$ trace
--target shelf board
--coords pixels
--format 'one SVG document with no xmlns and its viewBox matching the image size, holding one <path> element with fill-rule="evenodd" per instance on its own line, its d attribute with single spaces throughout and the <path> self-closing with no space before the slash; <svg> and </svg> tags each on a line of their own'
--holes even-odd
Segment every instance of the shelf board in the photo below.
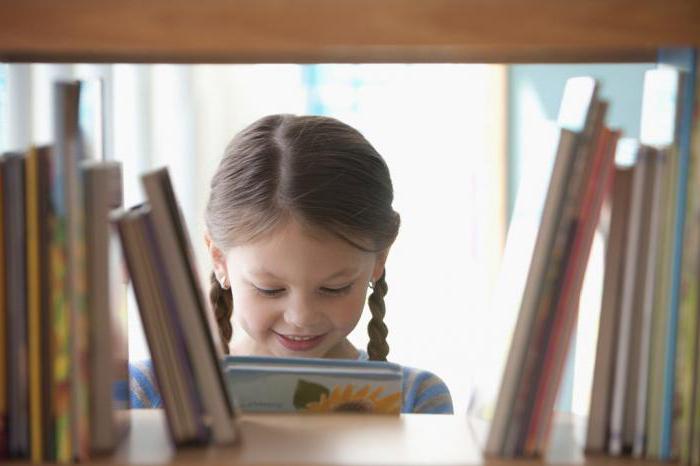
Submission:
<svg viewBox="0 0 700 466">
<path fill-rule="evenodd" d="M 130 434 L 113 457 L 105 461 L 110 464 L 126 465 L 137 464 L 168 464 L 200 466 L 233 464 L 240 465 L 264 464 L 367 465 L 474 465 L 483 462 L 466 418 L 454 416 L 423 416 L 419 415 L 385 416 L 347 415 L 271 415 L 265 414 L 245 415 L 240 418 L 240 444 L 229 447 L 184 448 L 175 451 L 167 438 L 164 414 L 161 410 L 132 410 L 132 428 Z"/>
<path fill-rule="evenodd" d="M 488 427 L 485 422 L 463 416 L 405 414 L 400 416 L 332 415 L 292 415 L 246 414 L 239 419 L 240 439 L 236 445 L 223 447 L 190 447 L 175 449 L 169 439 L 163 410 L 131 410 L 131 431 L 113 455 L 98 457 L 82 464 L 123 466 L 147 464 L 156 465 L 197 466 L 234 464 L 238 466 L 255 465 L 395 465 L 416 466 L 425 465 L 540 466 L 549 465 L 614 466 L 668 466 L 668 463 L 603 456 L 583 457 L 576 433 L 580 427 L 580 419 L 558 418 L 555 422 L 550 451 L 545 459 L 505 459 L 483 458 L 480 446 Z M 23 466 L 29 463 L 13 462 L 13 466 Z"/>
<path fill-rule="evenodd" d="M 0 2 L 0 61 L 89 62 L 265 63 L 374 62 L 629 62 L 655 61 L 656 49 L 668 46 L 700 46 L 700 2 L 693 0 L 421 0 L 104 0 L 23 0 L 16 2 Z"/>
</svg>

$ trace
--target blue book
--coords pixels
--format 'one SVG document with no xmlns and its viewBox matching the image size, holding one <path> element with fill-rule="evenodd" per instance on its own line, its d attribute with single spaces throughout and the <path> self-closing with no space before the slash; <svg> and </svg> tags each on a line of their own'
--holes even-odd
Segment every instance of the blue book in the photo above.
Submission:
<svg viewBox="0 0 700 466">
<path fill-rule="evenodd" d="M 221 363 L 229 392 L 237 407 L 243 412 L 310 413 L 342 412 L 398 415 L 401 409 L 402 395 L 402 367 L 392 363 L 376 361 L 303 358 L 286 358 L 251 356 L 226 356 Z"/>
<path fill-rule="evenodd" d="M 665 352 L 666 359 L 665 370 L 663 375 L 664 381 L 660 447 L 659 460 L 668 460 L 672 457 L 673 410 L 675 391 L 675 372 L 676 350 L 678 315 L 683 238 L 686 206 L 686 197 L 688 181 L 688 169 L 690 153 L 690 142 L 693 117 L 697 59 L 697 51 L 691 48 L 660 49 L 658 60 L 660 64 L 674 67 L 686 73 L 686 77 L 680 97 L 681 113 L 678 123 L 678 153 L 680 166 L 677 187 L 677 194 L 675 236 L 674 241 L 671 295 L 668 312 L 668 323 L 665 341 L 666 345 Z"/>
</svg>

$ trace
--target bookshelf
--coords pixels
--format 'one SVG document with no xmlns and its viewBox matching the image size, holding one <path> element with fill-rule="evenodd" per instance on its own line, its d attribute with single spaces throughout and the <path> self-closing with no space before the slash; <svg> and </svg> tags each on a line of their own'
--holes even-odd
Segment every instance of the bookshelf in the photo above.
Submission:
<svg viewBox="0 0 700 466">
<path fill-rule="evenodd" d="M 540 0 L 204 0 L 195 2 L 186 0 L 125 0 L 53 2 L 49 0 L 24 0 L 20 2 L 4 2 L 0 8 L 0 61 L 135 62 L 248 62 L 483 62 L 498 63 L 531 62 L 655 62 L 657 47 L 700 45 L 700 4 L 693 0 L 582 0 L 576 1 Z"/>
<path fill-rule="evenodd" d="M 450 62 L 517 63 L 653 62 L 660 47 L 700 45 L 700 1 L 688 0 L 382 0 L 106 0 L 96 2 L 89 0 L 25 0 L 0 3 L 0 62 L 105 62 L 181 63 Z M 551 464 L 581 464 L 601 466 L 654 465 L 653 461 L 584 456 L 570 434 L 571 421 L 557 422 L 553 439 L 555 457 L 543 460 L 521 460 L 483 459 L 477 445 L 479 427 L 464 416 L 434 416 L 404 415 L 398 418 L 338 416 L 315 417 L 251 415 L 241 417 L 242 443 L 235 447 L 174 450 L 167 438 L 162 411 L 131 411 L 132 431 L 114 455 L 95 459 L 88 464 L 356 464 L 481 464 L 500 466 Z"/>
</svg>

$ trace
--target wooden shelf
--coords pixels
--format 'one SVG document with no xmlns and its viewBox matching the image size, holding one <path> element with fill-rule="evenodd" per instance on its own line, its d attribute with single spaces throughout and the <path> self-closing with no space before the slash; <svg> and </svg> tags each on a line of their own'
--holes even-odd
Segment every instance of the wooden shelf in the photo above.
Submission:
<svg viewBox="0 0 700 466">
<path fill-rule="evenodd" d="M 295 62 L 564 62 L 655 61 L 656 49 L 667 46 L 700 46 L 700 2 L 695 0 L 268 0 L 64 0 L 24 0 L 0 3 L 0 61 L 91 62 L 216 62 L 249 63 Z"/>
<path fill-rule="evenodd" d="M 264 465 L 432 465 L 539 466 L 547 464 L 576 464 L 586 466 L 669 466 L 645 460 L 619 459 L 605 456 L 584 458 L 573 434 L 575 423 L 568 419 L 558 420 L 554 429 L 551 452 L 545 460 L 512 460 L 483 458 L 479 447 L 487 426 L 462 416 L 449 416 L 410 414 L 397 417 L 387 416 L 339 415 L 318 416 L 286 415 L 244 415 L 240 420 L 240 441 L 237 445 L 224 447 L 189 447 L 175 450 L 167 437 L 164 412 L 160 410 L 132 410 L 132 430 L 113 456 L 92 459 L 87 465 L 107 465 L 122 466 L 142 464 L 187 466 Z M 22 466 L 27 463 L 10 463 L 16 466 Z"/>
</svg>

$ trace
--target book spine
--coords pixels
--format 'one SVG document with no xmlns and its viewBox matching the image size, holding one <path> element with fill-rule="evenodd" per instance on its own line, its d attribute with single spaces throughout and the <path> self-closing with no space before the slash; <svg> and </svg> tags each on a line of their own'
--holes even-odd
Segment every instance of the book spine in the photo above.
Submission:
<svg viewBox="0 0 700 466">
<path fill-rule="evenodd" d="M 26 287 L 26 235 L 24 181 L 25 160 L 22 155 L 14 155 L 7 159 L 3 173 L 6 192 L 4 211 L 6 215 L 5 222 L 7 226 L 6 238 L 6 270 L 12 270 L 6 277 L 6 295 L 8 306 L 7 320 L 8 340 L 8 383 L 9 431 L 8 448 L 9 456 L 15 458 L 27 458 L 29 454 L 28 415 L 28 375 L 27 352 Z"/>
<path fill-rule="evenodd" d="M 31 452 L 30 459 L 37 464 L 43 460 L 43 434 L 42 430 L 43 424 L 41 404 L 41 355 L 40 314 L 41 294 L 45 291 L 41 281 L 39 253 L 40 246 L 39 229 L 39 208 L 38 151 L 35 146 L 29 150 L 26 161 L 26 188 L 27 254 L 27 294 L 29 357 L 29 382 L 30 446 Z"/>
<path fill-rule="evenodd" d="M 52 181 L 52 162 L 54 153 L 51 147 L 42 146 L 37 149 L 37 164 L 39 188 L 38 205 L 39 225 L 39 238 L 40 282 L 43 290 L 40 296 L 40 338 L 42 343 L 41 348 L 41 376 L 42 445 L 43 461 L 52 462 L 56 460 L 55 453 L 55 421 L 52 392 L 53 388 L 53 365 L 54 357 L 52 340 L 53 334 L 53 314 L 51 288 L 52 267 L 50 250 L 51 236 L 51 221 L 53 214 L 51 210 Z"/>
<path fill-rule="evenodd" d="M 593 379 L 585 448 L 587 453 L 603 453 L 606 449 L 610 407 L 612 380 L 614 372 L 614 342 L 618 333 L 619 321 L 620 286 L 624 272 L 623 266 L 624 262 L 624 235 L 627 229 L 629 213 L 630 194 L 632 170 L 626 167 L 615 167 L 609 232 L 606 250 L 603 292 Z"/>
<path fill-rule="evenodd" d="M 610 425 L 609 452 L 613 455 L 618 455 L 622 453 L 624 409 L 629 348 L 632 321 L 632 311 L 637 264 L 637 256 L 642 205 L 644 182 L 646 175 L 647 163 L 645 154 L 640 151 L 638 162 L 634 170 L 630 218 L 628 226 L 625 256 L 625 275 L 623 284 L 620 317 L 620 331 L 616 349 L 615 372 L 613 383 L 612 407 Z"/>
<path fill-rule="evenodd" d="M 4 159 L 0 156 L 0 459 L 5 459 L 8 455 L 8 431 L 7 408 L 7 394 L 8 378 L 6 360 L 7 362 L 7 314 L 5 280 L 6 261 L 5 256 L 5 232 L 6 226 L 4 209 L 4 205 L 6 196 L 4 182 Z"/>
<path fill-rule="evenodd" d="M 637 392 L 634 420 L 633 456 L 639 458 L 643 457 L 646 441 L 646 420 L 650 347 L 653 305 L 654 301 L 654 286 L 657 272 L 656 261 L 658 253 L 661 207 L 661 194 L 663 190 L 663 184 L 668 163 L 666 153 L 657 152 L 653 162 L 656 166 L 654 175 L 649 237 L 643 291 L 644 295 L 642 309 L 639 348 L 639 355 L 637 383 Z"/>
<path fill-rule="evenodd" d="M 688 48 L 686 58 L 683 64 L 688 72 L 680 95 L 680 106 L 681 110 L 678 136 L 679 174 L 677 186 L 677 201 L 675 207 L 675 230 L 673 252 L 673 260 L 671 284 L 671 295 L 666 340 L 664 374 L 663 401 L 661 433 L 660 458 L 666 460 L 672 457 L 671 447 L 673 432 L 673 426 L 674 400 L 676 392 L 675 381 L 675 370 L 680 281 L 685 214 L 686 210 L 688 175 L 688 168 L 690 155 L 691 131 L 694 111 L 697 58 L 697 51 Z"/>
</svg>

